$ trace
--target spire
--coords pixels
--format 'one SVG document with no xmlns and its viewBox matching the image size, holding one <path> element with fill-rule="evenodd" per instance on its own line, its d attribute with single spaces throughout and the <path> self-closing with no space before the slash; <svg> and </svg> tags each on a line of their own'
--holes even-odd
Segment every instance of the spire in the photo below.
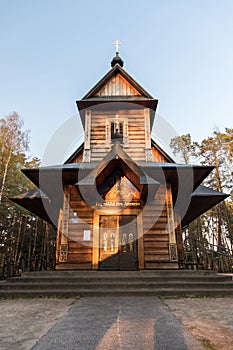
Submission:
<svg viewBox="0 0 233 350">
<path fill-rule="evenodd" d="M 124 62 L 119 55 L 119 45 L 122 43 L 118 40 L 117 39 L 114 43 L 114 45 L 116 49 L 116 56 L 112 59 L 111 64 L 112 68 L 113 67 L 117 64 L 119 64 L 122 68 L 124 64 Z"/>
</svg>

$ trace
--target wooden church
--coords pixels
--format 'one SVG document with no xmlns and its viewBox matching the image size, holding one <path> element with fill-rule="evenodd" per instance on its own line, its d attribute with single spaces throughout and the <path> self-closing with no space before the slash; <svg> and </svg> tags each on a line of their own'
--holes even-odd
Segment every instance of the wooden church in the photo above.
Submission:
<svg viewBox="0 0 233 350">
<path fill-rule="evenodd" d="M 165 269 L 177 269 L 182 266 L 183 256 L 182 228 L 203 213 L 224 199 L 226 195 L 200 185 L 214 167 L 210 166 L 176 164 L 172 158 L 151 138 L 151 132 L 156 113 L 157 101 L 123 69 L 123 62 L 117 49 L 116 55 L 111 62 L 111 69 L 82 99 L 77 101 L 77 106 L 84 129 L 84 141 L 64 164 L 33 169 L 23 169 L 24 174 L 36 185 L 38 189 L 13 197 L 15 202 L 57 227 L 56 269 L 109 270 Z"/>
</svg>

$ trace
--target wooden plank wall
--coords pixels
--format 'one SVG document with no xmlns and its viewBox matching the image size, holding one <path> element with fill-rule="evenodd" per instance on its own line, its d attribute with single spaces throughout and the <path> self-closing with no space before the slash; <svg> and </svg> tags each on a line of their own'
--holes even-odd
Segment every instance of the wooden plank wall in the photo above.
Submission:
<svg viewBox="0 0 233 350">
<path fill-rule="evenodd" d="M 152 269 L 163 269 L 172 267 L 171 264 L 169 254 L 169 234 L 167 231 L 167 224 L 168 216 L 166 204 L 164 201 L 165 195 L 165 185 L 160 185 L 154 199 L 148 207 L 144 208 L 143 212 L 139 215 L 140 223 L 138 219 L 138 229 L 143 228 L 143 234 L 139 246 L 143 251 L 139 252 L 140 264 L 139 268 Z M 70 208 L 69 213 L 68 236 L 67 242 L 69 247 L 68 252 L 67 262 L 59 263 L 59 269 L 87 269 L 98 268 L 98 255 L 97 253 L 95 264 L 97 266 L 92 266 L 93 260 L 93 242 L 94 210 L 90 209 L 80 197 L 74 186 L 69 186 L 70 194 Z M 91 230 L 91 240 L 87 242 L 83 241 L 83 230 Z M 124 214 L 130 214 L 131 210 L 128 209 Z M 78 222 L 73 222 L 76 217 Z M 77 217 L 73 214 L 77 212 Z"/>
<path fill-rule="evenodd" d="M 92 112 L 91 121 L 90 145 L 91 153 L 91 162 L 94 161 L 99 161 L 103 159 L 107 154 L 110 150 L 110 147 L 107 145 L 106 140 L 106 117 L 110 116 L 109 115 L 109 114 L 103 112 L 95 111 L 97 112 Z"/>
<path fill-rule="evenodd" d="M 139 110 L 121 111 L 118 112 L 119 120 L 124 121 L 127 117 L 128 121 L 128 140 L 127 147 L 124 147 L 125 150 L 132 159 L 136 161 L 145 160 L 145 132 L 144 111 L 142 108 L 141 110 L 137 109 Z M 99 161 L 103 159 L 107 154 L 111 150 L 109 146 L 106 142 L 106 119 L 112 120 L 116 115 L 103 112 L 98 112 L 94 111 L 96 112 L 92 112 L 91 123 L 91 161 Z"/>
<path fill-rule="evenodd" d="M 70 163 L 77 163 L 82 162 L 83 158 L 83 150 L 81 151 L 76 155 L 75 156 L 71 161 L 68 162 Z"/>
<path fill-rule="evenodd" d="M 70 208 L 69 213 L 68 236 L 68 254 L 67 263 L 60 264 L 60 268 L 86 269 L 92 269 L 92 242 L 93 236 L 92 232 L 93 222 L 93 210 L 86 205 L 84 201 L 80 197 L 76 189 L 74 186 L 69 186 L 70 194 Z M 91 240 L 86 243 L 83 239 L 83 230 L 91 230 Z M 76 223 L 72 222 L 77 218 L 79 221 Z M 75 211 L 77 213 L 77 217 L 74 214 Z"/>
<path fill-rule="evenodd" d="M 135 161 L 146 160 L 145 155 L 145 149 L 146 145 L 145 136 L 145 128 L 144 113 L 144 109 L 136 110 L 130 111 L 129 110 L 127 114 L 128 116 L 128 146 L 125 150 L 130 157 Z"/>
<path fill-rule="evenodd" d="M 166 229 L 167 225 L 167 214 L 166 203 L 164 202 L 165 194 L 165 189 L 164 185 L 160 185 L 160 187 L 157 192 L 153 201 L 148 208 L 144 208 L 143 213 L 143 220 L 144 242 L 144 253 L 145 269 L 151 269 L 166 268 L 169 263 L 169 236 Z"/>
<path fill-rule="evenodd" d="M 152 158 L 154 162 L 171 162 L 165 158 L 166 157 L 162 155 L 160 151 L 159 153 L 159 149 L 158 151 L 153 145 L 152 148 Z"/>
<path fill-rule="evenodd" d="M 128 82 L 120 75 L 118 74 L 110 80 L 102 89 L 95 95 L 98 96 L 131 96 L 140 95 L 140 93 Z"/>
</svg>

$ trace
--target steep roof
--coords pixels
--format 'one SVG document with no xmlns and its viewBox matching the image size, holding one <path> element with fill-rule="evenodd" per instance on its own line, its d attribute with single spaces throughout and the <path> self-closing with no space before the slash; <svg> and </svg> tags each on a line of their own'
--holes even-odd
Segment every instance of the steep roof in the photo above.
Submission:
<svg viewBox="0 0 233 350">
<path fill-rule="evenodd" d="M 128 73 L 118 64 L 116 64 L 106 75 L 98 81 L 96 85 L 89 90 L 82 99 L 83 100 L 92 98 L 98 96 L 98 94 L 105 85 L 108 84 L 111 79 L 115 77 L 119 74 L 124 80 L 130 84 L 135 91 L 134 95 L 135 95 L 150 99 L 154 98 Z"/>
<path fill-rule="evenodd" d="M 84 127 L 85 123 L 85 115 L 84 111 L 88 108 L 101 106 L 101 108 L 105 108 L 106 103 L 109 109 L 109 104 L 113 104 L 115 107 L 119 106 L 126 108 L 129 103 L 140 106 L 145 107 L 150 109 L 151 129 L 152 127 L 156 109 L 157 108 L 158 100 L 153 98 L 146 90 L 117 63 L 116 63 L 110 71 L 102 78 L 97 83 L 81 100 L 76 101 L 77 106 L 79 110 L 81 119 Z M 111 105 L 112 109 L 113 105 Z"/>
</svg>

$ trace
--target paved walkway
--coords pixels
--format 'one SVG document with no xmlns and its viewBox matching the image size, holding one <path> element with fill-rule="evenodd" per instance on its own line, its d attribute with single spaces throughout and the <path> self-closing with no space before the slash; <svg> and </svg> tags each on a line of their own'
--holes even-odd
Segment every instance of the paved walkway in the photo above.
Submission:
<svg viewBox="0 0 233 350">
<path fill-rule="evenodd" d="M 77 301 L 49 332 L 39 340 L 32 350 L 99 350 L 204 350 L 190 334 L 181 325 L 177 320 L 161 302 L 158 298 L 144 298 L 138 297 L 124 298 L 126 297 L 116 298 L 107 297 L 105 298 L 83 298 Z"/>
</svg>

